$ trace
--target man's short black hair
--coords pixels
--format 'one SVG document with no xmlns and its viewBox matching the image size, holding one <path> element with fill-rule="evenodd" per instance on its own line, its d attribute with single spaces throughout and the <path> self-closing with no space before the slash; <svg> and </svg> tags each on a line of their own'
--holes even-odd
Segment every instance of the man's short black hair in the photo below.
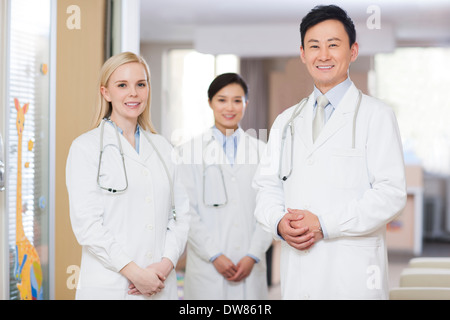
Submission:
<svg viewBox="0 0 450 320">
<path fill-rule="evenodd" d="M 355 43 L 356 39 L 356 32 L 354 24 L 351 18 L 347 15 L 346 11 L 335 5 L 321 5 L 313 8 L 302 20 L 300 27 L 301 43 L 304 47 L 304 38 L 307 30 L 317 24 L 326 20 L 336 20 L 340 21 L 343 25 L 348 35 L 350 47 Z"/>
</svg>

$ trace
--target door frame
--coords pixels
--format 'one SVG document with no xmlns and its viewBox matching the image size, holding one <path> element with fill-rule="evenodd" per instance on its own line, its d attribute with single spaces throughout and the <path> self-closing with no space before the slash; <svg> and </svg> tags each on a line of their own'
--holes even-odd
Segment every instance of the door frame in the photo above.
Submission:
<svg viewBox="0 0 450 320">
<path fill-rule="evenodd" d="M 9 22 L 9 1 L 0 1 L 0 97 L 4 97 L 0 101 L 0 129 L 0 133 L 3 139 L 3 148 L 5 167 L 5 174 L 7 173 L 6 166 L 6 154 L 7 138 L 5 135 L 6 131 L 5 128 L 7 116 L 7 109 L 5 106 L 8 100 L 8 96 L 6 91 L 7 85 L 7 66 L 6 62 L 7 60 L 8 36 Z M 7 191 L 7 186 L 5 186 L 5 190 L 0 192 L 0 273 L 0 300 L 8 299 L 9 291 L 9 286 L 8 281 L 9 277 L 8 273 L 9 269 L 8 242 L 8 236 L 7 229 L 8 221 L 5 208 L 6 204 L 5 200 Z"/>
<path fill-rule="evenodd" d="M 56 177 L 56 95 L 56 82 L 57 50 L 57 0 L 51 0 L 50 2 L 51 7 L 50 24 L 51 28 L 50 35 L 50 50 L 49 73 L 50 78 L 49 91 L 49 142 L 49 197 L 48 201 L 49 209 L 49 241 L 48 245 L 49 251 L 49 260 L 48 264 L 49 268 L 49 300 L 55 300 L 55 199 Z"/>
</svg>

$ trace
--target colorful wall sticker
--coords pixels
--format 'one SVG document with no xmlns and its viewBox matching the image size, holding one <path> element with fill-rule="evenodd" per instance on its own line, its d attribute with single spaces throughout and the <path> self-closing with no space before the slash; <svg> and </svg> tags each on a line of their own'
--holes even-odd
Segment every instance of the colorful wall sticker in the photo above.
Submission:
<svg viewBox="0 0 450 320">
<path fill-rule="evenodd" d="M 16 244 L 14 276 L 19 282 L 17 285 L 22 300 L 43 300 L 42 279 L 42 270 L 39 257 L 35 248 L 26 236 L 23 228 L 22 219 L 22 213 L 23 209 L 22 204 L 22 142 L 25 120 L 25 116 L 29 107 L 28 103 L 21 107 L 18 99 L 14 99 L 15 105 L 17 112 L 16 124 L 18 136 L 17 163 L 17 188 L 16 211 Z"/>
</svg>

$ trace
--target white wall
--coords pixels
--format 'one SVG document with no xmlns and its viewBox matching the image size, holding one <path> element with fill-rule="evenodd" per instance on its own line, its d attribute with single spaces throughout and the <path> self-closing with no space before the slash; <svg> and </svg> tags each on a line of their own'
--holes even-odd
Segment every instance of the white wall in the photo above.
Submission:
<svg viewBox="0 0 450 320">
<path fill-rule="evenodd" d="M 210 54 L 234 54 L 243 57 L 285 57 L 296 56 L 299 54 L 301 42 L 299 28 L 297 24 L 249 24 L 245 25 L 225 25 L 203 26 L 197 27 L 194 36 L 194 46 L 197 51 Z M 386 22 L 381 29 L 369 29 L 363 24 L 355 24 L 360 49 L 359 56 L 370 56 L 377 53 L 394 51 L 396 44 L 394 28 Z"/>
<path fill-rule="evenodd" d="M 165 93 L 163 91 L 163 84 L 166 80 L 164 72 L 166 63 L 164 57 L 167 51 L 173 49 L 191 49 L 193 44 L 172 43 L 174 44 L 164 43 L 141 43 L 141 54 L 147 62 L 150 68 L 151 78 L 151 117 L 155 128 L 158 133 L 162 133 L 163 130 L 162 125 L 162 107 Z"/>
</svg>

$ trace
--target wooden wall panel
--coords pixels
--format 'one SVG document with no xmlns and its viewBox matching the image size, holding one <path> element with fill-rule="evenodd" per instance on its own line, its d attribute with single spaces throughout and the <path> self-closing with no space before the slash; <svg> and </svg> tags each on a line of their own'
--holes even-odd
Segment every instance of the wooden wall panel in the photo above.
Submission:
<svg viewBox="0 0 450 320">
<path fill-rule="evenodd" d="M 68 197 L 65 181 L 65 169 L 68 152 L 72 141 L 78 136 L 90 128 L 93 116 L 96 97 L 96 85 L 99 71 L 104 61 L 105 20 L 106 12 L 106 0 L 57 0 L 57 66 L 56 89 L 56 174 L 55 207 L 55 299 L 73 299 L 75 295 L 75 289 L 70 287 L 72 277 L 80 264 L 81 249 L 73 234 L 70 222 Z M 76 5 L 79 9 L 78 16 L 76 8 L 71 5 Z"/>
</svg>

